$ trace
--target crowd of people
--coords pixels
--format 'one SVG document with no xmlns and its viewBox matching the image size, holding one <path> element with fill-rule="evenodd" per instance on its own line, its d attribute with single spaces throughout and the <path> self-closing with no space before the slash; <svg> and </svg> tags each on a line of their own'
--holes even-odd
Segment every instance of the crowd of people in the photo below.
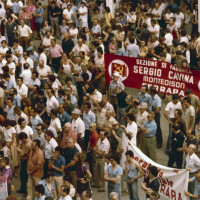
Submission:
<svg viewBox="0 0 200 200">
<path fill-rule="evenodd" d="M 138 146 L 145 155 L 157 163 L 156 150 L 163 148 L 163 135 L 160 123 L 161 117 L 162 100 L 155 87 L 149 87 L 142 85 L 139 93 L 132 95 L 127 93 L 119 72 L 115 72 L 109 85 L 105 85 L 105 72 L 104 53 L 133 57 L 137 57 L 165 61 L 187 69 L 198 69 L 200 54 L 200 38 L 198 34 L 198 2 L 194 0 L 172 0 L 168 1 L 144 0 L 129 1 L 109 0 L 90 0 L 86 1 L 74 0 L 37 0 L 9 0 L 0 2 L 0 152 L 1 156 L 0 167 L 0 175 L 6 177 L 7 183 L 8 200 L 17 199 L 12 193 L 15 185 L 13 180 L 19 178 L 20 188 L 17 192 L 22 194 L 28 200 L 61 200 L 80 199 L 85 200 L 92 199 L 92 192 L 94 187 L 98 188 L 98 192 L 106 192 L 107 199 L 114 200 L 122 200 L 122 179 L 126 179 L 128 194 L 131 200 L 138 200 L 138 180 L 145 175 L 141 188 L 146 194 L 146 198 L 152 200 L 160 199 L 158 193 L 160 185 L 158 178 L 158 169 L 154 166 L 149 167 L 146 174 L 134 157 L 134 152 L 122 150 L 122 133 L 126 134 L 133 144 Z M 188 191 L 184 192 L 191 200 L 200 198 L 200 190 L 198 185 L 200 181 L 200 160 L 198 156 L 199 136 L 195 128 L 200 124 L 200 104 L 199 99 L 189 88 L 185 90 L 185 97 L 180 98 L 178 94 L 173 94 L 170 101 L 164 110 L 164 115 L 169 123 L 169 131 L 168 138 L 165 152 L 169 157 L 167 166 L 188 170 L 190 175 Z M 125 170 L 122 169 L 121 156 L 124 151 L 126 157 Z"/>
</svg>

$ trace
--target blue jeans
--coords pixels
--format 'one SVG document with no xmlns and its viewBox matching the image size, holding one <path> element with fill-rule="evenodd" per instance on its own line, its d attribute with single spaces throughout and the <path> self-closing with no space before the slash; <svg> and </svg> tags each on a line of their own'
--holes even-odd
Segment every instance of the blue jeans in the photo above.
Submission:
<svg viewBox="0 0 200 200">
<path fill-rule="evenodd" d="M 130 200 L 139 200 L 138 191 L 138 181 L 134 181 L 133 183 L 129 183 L 129 181 L 133 178 L 129 178 L 128 175 L 126 179 L 127 187 L 128 191 Z"/>
<path fill-rule="evenodd" d="M 169 125 L 169 133 L 167 142 L 166 151 L 168 151 L 169 152 L 171 148 L 172 136 L 172 131 L 170 123 Z M 170 119 L 173 123 L 175 120 L 174 118 L 170 118 Z"/>
<path fill-rule="evenodd" d="M 118 200 L 121 200 L 121 184 L 118 184 L 108 183 L 108 199 L 110 199 L 110 194 L 111 192 L 115 192 L 118 193 Z"/>
</svg>

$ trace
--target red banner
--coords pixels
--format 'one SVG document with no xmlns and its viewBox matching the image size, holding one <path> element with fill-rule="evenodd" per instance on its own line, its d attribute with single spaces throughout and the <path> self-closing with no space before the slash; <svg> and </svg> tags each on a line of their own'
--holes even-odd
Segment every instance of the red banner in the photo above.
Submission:
<svg viewBox="0 0 200 200">
<path fill-rule="evenodd" d="M 193 93 L 200 97 L 200 71 L 192 70 L 178 67 L 169 63 L 155 60 L 151 60 L 138 58 L 127 57 L 123 56 L 119 56 L 111 54 L 105 54 L 106 79 L 106 84 L 109 84 L 112 79 L 113 72 L 119 72 L 121 75 L 121 79 L 125 86 L 140 89 L 142 85 L 147 85 L 148 87 L 152 86 L 152 85 L 156 87 L 159 93 L 172 94 L 177 93 L 181 96 L 184 96 L 184 91 L 188 88 L 192 89 Z"/>
</svg>

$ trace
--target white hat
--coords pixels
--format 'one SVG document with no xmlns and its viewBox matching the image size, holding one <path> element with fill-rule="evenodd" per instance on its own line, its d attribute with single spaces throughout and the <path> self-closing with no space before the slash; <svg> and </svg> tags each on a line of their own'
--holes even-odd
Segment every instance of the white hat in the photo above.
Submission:
<svg viewBox="0 0 200 200">
<path fill-rule="evenodd" d="M 81 113 L 79 109 L 77 108 L 75 108 L 72 112 L 72 114 L 80 115 Z"/>
<path fill-rule="evenodd" d="M 113 76 L 115 76 L 120 77 L 120 76 L 119 72 L 114 72 Z"/>
<path fill-rule="evenodd" d="M 138 106 L 138 109 L 147 109 L 148 108 L 147 103 L 143 102 Z"/>
</svg>

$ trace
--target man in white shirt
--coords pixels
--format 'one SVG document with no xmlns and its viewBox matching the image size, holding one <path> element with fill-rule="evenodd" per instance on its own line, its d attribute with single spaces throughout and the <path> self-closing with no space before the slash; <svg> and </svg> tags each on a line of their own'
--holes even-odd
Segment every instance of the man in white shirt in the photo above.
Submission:
<svg viewBox="0 0 200 200">
<path fill-rule="evenodd" d="M 52 72 L 51 68 L 47 65 L 43 63 L 45 62 L 43 60 L 39 60 L 38 65 L 36 69 L 36 70 L 38 73 L 38 78 L 40 79 L 42 87 L 44 87 L 44 85 L 47 81 L 48 75 L 52 73 Z"/>
<path fill-rule="evenodd" d="M 187 149 L 187 153 L 188 153 L 186 157 L 186 163 L 185 167 L 189 173 L 189 178 L 190 178 L 194 177 L 196 172 L 199 171 L 200 167 L 200 158 L 195 154 L 196 150 L 196 145 L 192 144 L 191 143 Z M 188 191 L 193 194 L 194 194 L 194 186 L 195 188 L 194 182 L 190 182 L 188 185 Z"/>
<path fill-rule="evenodd" d="M 165 40 L 165 44 L 170 47 L 171 46 L 173 45 L 172 40 L 173 42 L 173 38 L 172 34 L 171 34 L 169 29 L 167 27 L 164 32 L 165 36 L 164 35 Z"/>
<path fill-rule="evenodd" d="M 17 106 L 14 107 L 15 117 L 15 121 L 18 121 L 19 118 L 24 118 L 26 122 L 26 124 L 29 124 L 29 120 L 27 115 L 21 110 L 21 107 Z"/>
<path fill-rule="evenodd" d="M 83 121 L 80 117 L 81 111 L 79 109 L 75 108 L 72 112 L 72 127 L 73 133 L 74 131 L 77 135 L 77 140 L 78 144 L 81 146 L 82 150 L 84 146 L 85 128 L 85 125 Z"/>
<path fill-rule="evenodd" d="M 72 8 L 71 4 L 68 4 L 66 9 L 63 10 L 63 19 L 66 20 L 67 23 L 72 23 L 72 19 L 71 18 L 73 14 L 73 11 L 70 9 Z"/>
<path fill-rule="evenodd" d="M 79 20 L 81 21 L 80 25 L 81 23 L 81 28 L 86 27 L 88 28 L 88 9 L 87 9 L 85 1 L 82 1 L 81 4 L 81 6 L 77 12 L 78 15 L 79 13 Z"/>
<path fill-rule="evenodd" d="M 99 138 L 96 147 L 94 147 L 94 150 L 96 154 L 96 162 L 94 168 L 94 184 L 96 187 L 100 187 L 101 188 L 97 191 L 104 191 L 104 169 L 105 163 L 104 158 L 106 154 L 108 154 L 110 148 L 110 144 L 107 138 L 108 132 L 104 131 L 100 131 Z"/>
<path fill-rule="evenodd" d="M 25 97 L 27 97 L 28 93 L 28 88 L 23 82 L 23 78 L 22 77 L 18 77 L 16 83 L 17 81 L 17 89 L 16 87 L 17 91 L 17 95 L 20 99 L 20 100 Z"/>
<path fill-rule="evenodd" d="M 20 75 L 20 77 L 24 78 L 23 79 L 23 83 L 27 86 L 29 85 L 29 82 L 32 76 L 32 73 L 29 67 L 29 63 L 25 63 L 24 65 L 24 69 Z"/>
<path fill-rule="evenodd" d="M 30 138 L 32 141 L 34 133 L 33 132 L 32 128 L 30 126 L 26 125 L 26 122 L 24 118 L 19 118 L 18 121 L 18 125 L 16 129 L 17 134 L 21 134 L 19 133 L 24 132 L 27 134 L 28 138 Z"/>
<path fill-rule="evenodd" d="M 45 139 L 46 141 L 44 149 L 45 158 L 44 169 L 44 177 L 46 177 L 48 171 L 48 167 L 49 161 L 52 155 L 54 154 L 55 150 L 55 149 L 58 145 L 58 144 L 54 138 L 53 139 L 53 135 L 52 131 L 48 130 L 46 130 L 45 133 Z"/>
<path fill-rule="evenodd" d="M 25 48 L 28 44 L 28 41 L 30 37 L 31 39 L 32 32 L 31 28 L 29 26 L 25 25 L 25 24 L 24 20 L 21 20 L 21 21 L 20 25 L 21 24 L 18 29 L 19 34 L 19 38 L 20 44 L 25 50 Z"/>
<path fill-rule="evenodd" d="M 176 22 L 175 23 L 175 24 L 178 29 L 181 29 L 182 25 L 183 27 L 184 21 L 184 15 L 180 10 L 178 7 L 175 15 Z"/>
<path fill-rule="evenodd" d="M 47 91 L 48 99 L 47 97 L 46 110 L 47 113 L 50 117 L 50 113 L 52 109 L 57 108 L 58 108 L 59 104 L 59 103 L 55 96 L 54 95 L 54 90 L 51 88 L 50 87 Z"/>
<path fill-rule="evenodd" d="M 160 30 L 160 26 L 156 23 L 156 19 L 151 19 L 151 25 L 148 29 L 152 35 L 158 36 L 156 37 L 159 38 Z"/>
<path fill-rule="evenodd" d="M 95 36 L 97 38 L 100 36 L 101 32 L 101 28 L 99 24 L 98 25 L 98 20 L 93 20 L 93 26 L 91 30 L 92 37 L 93 36 Z"/>
<path fill-rule="evenodd" d="M 160 6 L 159 8 L 159 3 L 155 3 L 155 9 L 154 7 L 151 13 L 152 14 L 154 19 L 161 20 L 163 10 L 161 10 Z"/>
<path fill-rule="evenodd" d="M 29 67 L 32 72 L 33 72 L 34 68 L 34 64 L 33 60 L 29 57 L 29 53 L 26 51 L 24 51 L 23 54 L 23 56 L 21 60 L 20 59 L 21 69 L 22 73 L 24 69 L 24 64 L 27 63 L 29 64 Z"/>
<path fill-rule="evenodd" d="M 180 98 L 178 94 L 173 94 L 172 97 L 172 101 L 168 103 L 164 111 L 164 115 L 167 120 L 168 120 L 169 124 L 169 132 L 167 144 L 165 152 L 168 153 L 170 151 L 172 136 L 172 130 L 171 128 L 173 124 L 175 121 L 175 119 L 174 114 L 176 109 L 182 109 L 181 102 L 179 101 L 179 97 Z"/>
</svg>

